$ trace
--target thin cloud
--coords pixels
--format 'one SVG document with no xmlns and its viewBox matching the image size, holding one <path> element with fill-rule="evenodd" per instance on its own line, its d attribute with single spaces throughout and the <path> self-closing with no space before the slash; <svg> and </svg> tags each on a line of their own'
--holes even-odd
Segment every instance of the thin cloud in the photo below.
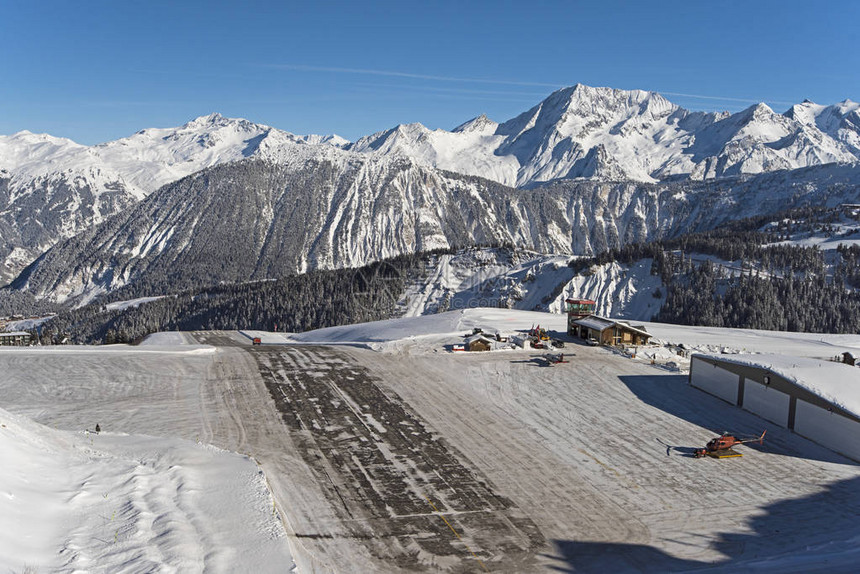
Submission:
<svg viewBox="0 0 860 574">
<path fill-rule="evenodd" d="M 483 78 L 471 78 L 433 75 L 384 70 L 357 68 L 334 67 L 291 64 L 263 64 L 262 67 L 273 69 L 300 71 L 366 75 L 450 82 L 477 83 L 519 86 L 544 87 L 558 89 L 565 86 L 552 83 L 515 81 Z M 784 105 L 793 105 L 795 102 L 766 99 L 741 98 L 673 92 L 666 92 L 655 90 L 662 95 L 707 100 L 746 103 L 752 104 L 762 102 Z"/>
<path fill-rule="evenodd" d="M 715 96 L 694 94 L 659 91 L 660 95 L 665 95 L 681 97 L 721 101 L 728 101 L 746 103 L 751 103 L 768 102 L 778 104 L 792 105 L 797 102 L 790 102 L 765 99 L 749 99 L 729 97 Z"/>
<path fill-rule="evenodd" d="M 192 102 L 166 101 L 132 100 L 89 100 L 79 102 L 79 105 L 95 107 L 115 108 L 134 107 L 161 107 L 166 106 L 189 105 L 194 103 Z"/>
<path fill-rule="evenodd" d="M 391 71 L 355 68 L 328 67 L 285 64 L 268 64 L 263 66 L 268 68 L 286 70 L 320 72 L 383 76 L 437 81 L 493 84 L 506 85 L 533 86 L 559 88 L 558 84 L 489 79 L 483 78 L 468 78 L 430 75 Z"/>
<path fill-rule="evenodd" d="M 498 90 L 490 90 L 459 88 L 453 88 L 426 86 L 413 86 L 400 84 L 366 83 L 357 83 L 355 86 L 369 88 L 380 88 L 410 92 L 429 92 L 472 95 L 493 95 L 516 96 L 529 99 L 546 97 L 547 92 L 529 92 Z"/>
</svg>

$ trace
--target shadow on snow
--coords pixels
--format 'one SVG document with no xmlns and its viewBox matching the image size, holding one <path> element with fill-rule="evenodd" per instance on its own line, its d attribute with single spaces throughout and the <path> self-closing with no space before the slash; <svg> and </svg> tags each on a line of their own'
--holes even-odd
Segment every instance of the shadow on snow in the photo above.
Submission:
<svg viewBox="0 0 860 574">
<path fill-rule="evenodd" d="M 554 540 L 555 553 L 549 556 L 558 563 L 550 568 L 560 572 L 681 572 L 705 569 L 717 572 L 856 572 L 860 557 L 860 476 L 831 484 L 817 494 L 802 498 L 781 501 L 764 507 L 764 514 L 749 518 L 749 532 L 720 533 L 714 540 L 707 541 L 707 545 L 728 557 L 723 560 L 708 562 L 674 557 L 656 548 L 645 545 Z M 702 510 L 702 519 L 707 520 L 706 510 Z"/>
<path fill-rule="evenodd" d="M 661 437 L 654 437 L 654 449 L 666 449 L 666 454 L 692 457 L 694 449 L 704 447 L 707 441 L 726 431 L 745 437 L 757 437 L 767 428 L 767 434 L 763 444 L 753 443 L 744 444 L 741 448 L 776 453 L 782 455 L 839 464 L 856 465 L 853 461 L 796 434 L 789 430 L 689 385 L 686 375 L 656 376 L 622 376 L 618 378 L 642 401 L 665 412 L 708 430 L 702 432 L 700 443 L 691 438 L 690 444 L 670 445 Z"/>
</svg>

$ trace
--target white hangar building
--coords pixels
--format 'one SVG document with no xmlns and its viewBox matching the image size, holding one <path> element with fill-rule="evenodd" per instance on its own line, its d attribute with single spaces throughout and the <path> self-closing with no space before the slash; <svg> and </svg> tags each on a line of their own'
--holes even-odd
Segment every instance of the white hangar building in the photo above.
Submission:
<svg viewBox="0 0 860 574">
<path fill-rule="evenodd" d="M 860 368 L 831 361 L 767 354 L 707 355 L 695 354 L 691 359 L 689 379 L 691 385 L 760 416 L 856 461 L 860 461 Z"/>
</svg>

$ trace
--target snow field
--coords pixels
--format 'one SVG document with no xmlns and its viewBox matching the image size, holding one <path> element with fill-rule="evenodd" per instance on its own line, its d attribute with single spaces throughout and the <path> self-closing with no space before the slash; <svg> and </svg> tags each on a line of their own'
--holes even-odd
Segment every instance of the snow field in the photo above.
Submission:
<svg viewBox="0 0 860 574">
<path fill-rule="evenodd" d="M 564 334 L 566 315 L 498 309 L 471 309 L 433 315 L 332 328 L 305 333 L 193 333 L 200 346 L 170 347 L 164 345 L 190 341 L 191 333 L 153 336 L 147 348 L 17 349 L 0 352 L 0 404 L 8 411 L 72 432 L 51 431 L 78 448 L 63 447 L 61 457 L 31 456 L 28 477 L 41 468 L 47 484 L 35 484 L 24 508 L 48 509 L 47 521 L 62 526 L 33 544 L 51 550 L 69 547 L 54 563 L 74 554 L 80 563 L 98 553 L 120 569 L 183 567 L 194 571 L 203 555 L 213 571 L 233 571 L 246 554 L 217 553 L 214 549 L 258 544 L 257 564 L 262 571 L 288 570 L 293 559 L 306 571 L 390 571 L 398 554 L 373 554 L 392 539 L 373 532 L 408 536 L 394 526 L 412 517 L 382 514 L 365 521 L 343 520 L 342 503 L 327 496 L 332 486 L 319 482 L 295 448 L 315 433 L 341 432 L 312 426 L 289 437 L 253 357 L 267 356 L 318 380 L 308 390 L 332 383 L 347 392 L 350 369 L 365 370 L 393 404 L 402 404 L 487 490 L 513 502 L 507 513 L 533 521 L 545 542 L 527 571 L 573 568 L 583 571 L 693 570 L 791 572 L 827 561 L 829 571 L 851 571 L 859 555 L 860 467 L 826 449 L 687 385 L 686 378 L 604 349 L 569 343 L 564 350 L 571 363 L 546 368 L 532 358 L 540 352 L 445 353 L 442 349 L 476 327 L 508 334 L 538 325 Z M 762 351 L 778 348 L 811 356 L 833 356 L 838 348 L 860 348 L 860 337 L 710 329 L 648 324 L 648 330 L 667 343 Z M 111 483 L 110 501 L 125 496 L 117 515 L 123 526 L 111 551 L 78 540 L 101 535 L 105 519 L 81 518 L 78 532 L 55 501 L 76 492 L 87 516 Z M 493 511 L 481 510 L 473 515 L 445 514 L 476 553 L 496 570 L 514 571 L 501 533 L 483 530 Z M 765 445 L 744 445 L 742 458 L 725 461 L 691 459 L 689 453 L 723 430 L 756 435 L 768 428 Z M 279 510 L 283 509 L 288 535 L 271 534 L 278 523 L 256 468 L 249 459 L 198 445 L 196 440 L 252 455 L 266 472 Z M 362 428 L 384 438 L 400 433 L 360 400 L 350 404 Z M 19 569 L 39 551 L 16 554 L 17 544 L 0 535 L 1 565 Z M 231 471 L 226 460 L 202 467 L 209 450 L 251 464 L 247 471 Z M 92 476 L 67 460 L 69 452 L 107 465 Z M 1 503 L 5 492 L 24 493 L 22 479 L 0 475 Z M 228 494 L 238 492 L 247 520 L 224 506 Z M 20 458 L 39 449 L 20 451 L 1 441 L 2 454 Z M 80 432 L 100 421 L 105 432 L 96 436 Z M 307 413 L 335 406 L 305 401 Z M 360 498 L 347 499 L 351 509 L 364 516 Z M 265 336 L 263 348 L 251 348 L 249 336 Z M 467 569 L 473 558 L 464 551 L 457 563 Z M 446 466 L 426 475 L 448 479 Z M 319 350 L 313 343 L 338 344 L 337 349 Z M 240 476 L 228 488 L 218 480 Z M 277 343 L 302 343 L 279 351 Z M 426 493 L 438 502 L 443 491 Z M 243 523 L 257 526 L 234 532 Z"/>
<path fill-rule="evenodd" d="M 344 349 L 367 365 L 427 420 L 429 425 L 473 462 L 502 495 L 510 498 L 537 524 L 551 547 L 543 568 L 611 572 L 691 570 L 707 566 L 726 572 L 744 571 L 754 561 L 762 571 L 781 572 L 787 555 L 801 557 L 830 542 L 830 564 L 837 572 L 850 568 L 858 554 L 856 512 L 860 511 L 859 466 L 829 451 L 687 385 L 686 377 L 668 374 L 641 362 L 626 360 L 603 349 L 577 345 L 569 349 L 571 364 L 542 368 L 519 353 L 475 353 L 409 356 Z M 765 446 L 744 448 L 744 458 L 729 461 L 695 460 L 687 455 L 723 430 L 759 435 L 763 428 L 769 429 Z M 782 565 L 770 566 L 769 559 L 783 559 Z"/>
<path fill-rule="evenodd" d="M 213 346 L 200 346 L 135 348 L 119 345 L 109 347 L 4 349 L 0 354 L 0 403 L 5 409 L 0 415 L 0 459 L 16 472 L 0 474 L 0 537 L 0 569 L 20 570 L 29 565 L 41 571 L 126 571 L 227 572 L 244 571 L 283 572 L 293 564 L 285 533 L 262 473 L 252 458 L 212 447 L 214 428 L 222 428 L 214 397 L 204 393 L 208 367 L 216 357 Z M 240 433 L 230 430 L 223 444 L 232 450 L 244 452 Z M 99 435 L 83 433 L 99 422 L 103 432 Z M 28 416 L 65 432 L 44 427 L 22 415 Z M 162 344 L 176 333 L 153 337 Z"/>
<path fill-rule="evenodd" d="M 860 555 L 860 531 L 858 527 L 860 467 L 849 460 L 769 422 L 687 385 L 687 378 L 650 365 L 650 359 L 678 360 L 675 349 L 762 353 L 778 351 L 796 356 L 829 358 L 842 349 L 860 348 L 860 336 L 811 334 L 691 327 L 647 323 L 646 328 L 658 338 L 657 345 L 641 347 L 636 361 L 614 350 L 570 344 L 564 349 L 570 364 L 545 368 L 532 359 L 536 352 L 441 353 L 442 343 L 456 341 L 474 327 L 509 333 L 539 324 L 555 332 L 565 332 L 565 315 L 493 309 L 472 309 L 435 315 L 333 328 L 282 337 L 282 341 L 347 343 L 343 350 L 363 364 L 426 419 L 428 424 L 467 457 L 501 494 L 511 499 L 537 524 L 553 548 L 540 566 L 553 569 L 568 566 L 584 571 L 690 570 L 708 567 L 716 571 L 807 572 L 826 562 L 828 571 L 852 572 Z M 756 436 L 767 428 L 766 444 L 742 447 L 744 458 L 728 461 L 694 460 L 689 453 L 724 430 Z"/>
<path fill-rule="evenodd" d="M 0 451 L 6 469 L 0 479 L 0 567 L 14 571 L 113 571 L 136 572 L 165 571 L 198 572 L 229 572 L 247 568 L 253 571 L 274 571 L 274 563 L 291 564 L 282 525 L 273 511 L 273 504 L 263 476 L 253 460 L 206 445 L 175 439 L 120 434 L 58 431 L 0 409 Z"/>
</svg>

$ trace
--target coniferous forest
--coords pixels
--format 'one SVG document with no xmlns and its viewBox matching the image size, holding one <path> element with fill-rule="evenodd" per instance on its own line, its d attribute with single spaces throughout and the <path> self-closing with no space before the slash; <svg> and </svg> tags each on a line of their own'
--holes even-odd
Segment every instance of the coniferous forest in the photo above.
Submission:
<svg viewBox="0 0 860 574">
<path fill-rule="evenodd" d="M 108 310 L 103 303 L 92 304 L 74 310 L 62 312 L 42 327 L 40 335 L 44 343 L 59 342 L 65 339 L 77 343 L 121 343 L 134 342 L 146 335 L 157 331 L 227 329 L 251 329 L 298 332 L 322 327 L 384 319 L 396 315 L 398 302 L 407 278 L 421 272 L 426 254 L 400 256 L 355 269 L 316 271 L 275 280 L 214 287 L 184 292 L 122 309 Z"/>
<path fill-rule="evenodd" d="M 835 210 L 803 209 L 773 216 L 739 221 L 717 230 L 685 235 L 673 239 L 630 244 L 589 257 L 572 259 L 569 265 L 575 273 L 588 273 L 596 266 L 609 263 L 630 264 L 643 259 L 652 259 L 652 274 L 659 275 L 666 290 L 666 301 L 651 320 L 679 324 L 809 332 L 860 333 L 860 246 L 849 244 L 829 251 L 783 242 L 792 234 L 814 231 L 830 232 Z M 386 259 L 361 268 L 310 272 L 274 280 L 204 287 L 166 295 L 154 301 L 112 309 L 107 302 L 142 293 L 115 292 L 110 298 L 69 311 L 34 299 L 28 295 L 6 289 L 0 291 L 0 313 L 58 313 L 38 330 L 42 342 L 104 343 L 133 342 L 150 333 L 164 330 L 245 329 L 298 332 L 317 328 L 397 317 L 402 311 L 403 293 L 411 280 L 424 276 L 431 257 L 456 250 L 440 250 Z M 505 245 L 497 248 L 514 251 L 515 246 Z"/>
<path fill-rule="evenodd" d="M 793 234 L 816 232 L 830 233 L 838 216 L 838 210 L 808 208 L 778 214 L 769 218 L 761 217 L 739 221 L 718 230 L 685 235 L 669 240 L 627 245 L 595 256 L 571 261 L 571 266 L 578 272 L 584 272 L 593 266 L 614 262 L 625 264 L 648 258 L 653 260 L 652 273 L 660 276 L 667 290 L 665 303 L 651 320 L 676 324 L 825 333 L 859 333 L 860 327 L 860 245 L 840 246 L 828 254 L 815 247 L 778 243 Z M 728 268 L 702 256 L 739 263 L 739 267 Z M 773 220 L 779 221 L 776 225 L 764 225 Z"/>
</svg>

